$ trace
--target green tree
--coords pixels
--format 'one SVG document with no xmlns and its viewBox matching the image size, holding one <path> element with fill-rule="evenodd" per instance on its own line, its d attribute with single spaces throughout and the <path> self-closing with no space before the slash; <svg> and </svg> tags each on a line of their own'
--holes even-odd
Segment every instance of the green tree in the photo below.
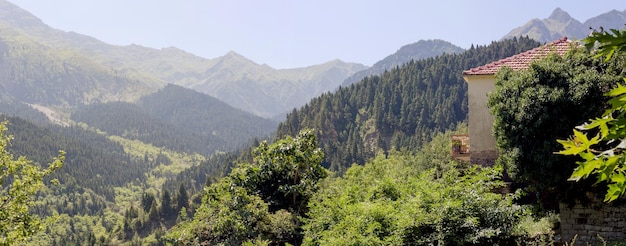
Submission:
<svg viewBox="0 0 626 246">
<path fill-rule="evenodd" d="M 256 193 L 269 204 L 270 211 L 274 212 L 283 208 L 299 215 L 305 215 L 307 201 L 317 189 L 317 181 L 327 176 L 327 172 L 321 165 L 324 154 L 317 146 L 317 140 L 312 130 L 303 130 L 294 138 L 288 136 L 270 145 L 266 142 L 262 142 L 254 152 L 255 156 L 253 164 L 247 167 L 238 169 L 233 171 L 234 182 Z"/>
<path fill-rule="evenodd" d="M 183 183 L 180 183 L 179 188 L 176 199 L 177 201 L 177 208 L 179 211 L 183 208 L 189 208 L 189 199 L 187 191 Z"/>
<path fill-rule="evenodd" d="M 49 164 L 47 168 L 41 169 L 26 158 L 27 157 L 21 156 L 16 159 L 7 149 L 12 137 L 3 135 L 7 129 L 6 122 L 0 123 L 0 244 L 5 245 L 12 245 L 21 241 L 37 232 L 41 229 L 41 223 L 36 215 L 29 213 L 29 207 L 34 205 L 34 195 L 45 187 L 44 179 L 56 170 L 62 167 L 64 158 L 64 152 L 60 151 L 59 155 Z"/>
<path fill-rule="evenodd" d="M 303 130 L 294 138 L 289 136 L 269 145 L 263 141 L 255 151 L 254 163 L 242 163 L 227 176 L 207 188 L 200 207 L 196 211 L 192 221 L 181 220 L 165 238 L 173 243 L 187 245 L 209 244 L 240 245 L 246 242 L 272 241 L 273 244 L 300 244 L 302 238 L 299 217 L 306 217 L 306 207 L 310 198 L 318 189 L 318 181 L 327 176 L 327 172 L 320 164 L 323 154 L 317 146 L 316 138 L 311 130 Z"/>
<path fill-rule="evenodd" d="M 566 140 L 556 140 L 564 147 L 559 153 L 563 155 L 574 155 L 584 159 L 577 162 L 578 166 L 573 171 L 569 179 L 575 181 L 585 179 L 590 176 L 596 176 L 598 183 L 606 183 L 608 188 L 604 200 L 608 202 L 613 201 L 623 195 L 626 189 L 626 87 L 619 83 L 616 88 L 605 94 L 611 99 L 607 101 L 611 106 L 600 117 L 594 118 L 587 123 L 578 126 L 573 131 L 573 135 Z M 626 49 L 626 30 L 613 30 L 608 31 L 594 32 L 584 40 L 587 48 L 592 49 L 597 43 L 597 57 L 605 56 L 604 62 L 609 62 L 613 60 L 624 60 L 622 56 Z M 601 109 L 594 112 L 601 112 Z"/>
<path fill-rule="evenodd" d="M 555 195 L 569 194 L 565 192 L 571 188 L 567 180 L 570 172 L 563 165 L 574 161 L 571 157 L 552 154 L 560 149 L 559 144 L 554 139 L 567 137 L 570 133 L 570 128 L 583 122 L 605 108 L 604 95 L 620 79 L 622 71 L 622 63 L 616 61 L 608 63 L 595 59 L 591 53 L 582 48 L 574 47 L 563 56 L 553 54 L 542 60 L 532 63 L 528 69 L 517 71 L 502 69 L 496 76 L 495 90 L 490 94 L 488 104 L 494 116 L 494 130 L 500 154 L 498 162 L 506 165 L 507 170 L 516 181 L 530 184 L 529 190 L 539 196 L 544 205 L 556 205 Z"/>
<path fill-rule="evenodd" d="M 173 215 L 172 214 L 171 197 L 169 190 L 163 190 L 161 198 L 161 215 L 166 218 L 168 218 Z"/>
<path fill-rule="evenodd" d="M 144 211 L 145 212 L 149 212 L 155 202 L 156 199 L 153 193 L 149 192 L 144 192 L 142 195 L 142 207 Z"/>
</svg>

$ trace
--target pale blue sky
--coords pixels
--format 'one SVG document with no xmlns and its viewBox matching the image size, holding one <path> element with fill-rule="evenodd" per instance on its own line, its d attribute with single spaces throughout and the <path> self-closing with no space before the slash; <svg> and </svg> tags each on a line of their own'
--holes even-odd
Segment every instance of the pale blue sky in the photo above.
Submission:
<svg viewBox="0 0 626 246">
<path fill-rule="evenodd" d="M 308 66 L 336 59 L 370 65 L 395 51 L 402 46 L 423 39 L 442 39 L 467 49 L 472 44 L 484 45 L 499 39 L 513 28 L 520 26 L 534 18 L 547 18 L 556 7 L 560 7 L 581 22 L 614 9 L 622 11 L 626 8 L 626 3 L 622 0 L 589 1 L 571 0 L 566 1 L 534 0 L 515 1 L 491 0 L 433 0 L 429 1 L 407 0 L 374 1 L 366 0 L 248 0 L 73 0 L 8 0 L 32 13 L 54 28 L 86 34 L 108 43 L 120 45 L 137 44 L 158 49 L 173 46 L 206 58 L 216 58 L 232 50 L 260 64 L 264 63 L 276 68 L 287 68 Z"/>
</svg>

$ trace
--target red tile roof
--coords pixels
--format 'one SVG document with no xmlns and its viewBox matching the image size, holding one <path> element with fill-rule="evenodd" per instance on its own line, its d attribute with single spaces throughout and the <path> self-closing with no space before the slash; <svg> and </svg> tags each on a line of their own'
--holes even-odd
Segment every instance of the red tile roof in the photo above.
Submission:
<svg viewBox="0 0 626 246">
<path fill-rule="evenodd" d="M 564 55 L 571 47 L 572 41 L 567 39 L 567 37 L 563 37 L 563 38 L 516 55 L 509 57 L 478 67 L 463 71 L 463 75 L 493 75 L 504 67 L 509 67 L 515 70 L 527 69 L 532 61 L 545 57 L 550 53 L 555 52 L 560 55 Z"/>
</svg>

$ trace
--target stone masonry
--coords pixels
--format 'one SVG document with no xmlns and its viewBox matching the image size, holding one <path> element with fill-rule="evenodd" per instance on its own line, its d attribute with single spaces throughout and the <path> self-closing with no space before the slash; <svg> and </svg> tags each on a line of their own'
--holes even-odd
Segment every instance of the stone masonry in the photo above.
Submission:
<svg viewBox="0 0 626 246">
<path fill-rule="evenodd" d="M 578 203 L 572 207 L 566 204 L 560 204 L 561 238 L 563 242 L 571 242 L 574 237 L 577 236 L 576 240 L 577 244 L 589 243 L 593 245 L 597 244 L 601 244 L 603 240 L 607 242 L 618 241 L 624 241 L 626 238 L 626 206 L 613 206 L 600 202 L 595 202 L 589 205 L 583 205 Z"/>
<path fill-rule="evenodd" d="M 478 164 L 484 167 L 490 167 L 494 165 L 495 161 L 498 157 L 498 155 L 497 151 L 493 150 L 483 151 L 474 151 L 470 150 L 470 162 L 473 164 Z"/>
</svg>

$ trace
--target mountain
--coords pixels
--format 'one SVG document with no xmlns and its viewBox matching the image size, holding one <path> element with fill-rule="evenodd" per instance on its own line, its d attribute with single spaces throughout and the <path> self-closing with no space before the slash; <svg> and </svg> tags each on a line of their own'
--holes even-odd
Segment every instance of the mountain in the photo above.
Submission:
<svg viewBox="0 0 626 246">
<path fill-rule="evenodd" d="M 410 150 L 429 140 L 432 135 L 455 127 L 461 122 L 467 119 L 467 86 L 461 75 L 464 70 L 519 53 L 541 45 L 530 38 L 516 38 L 493 43 L 488 46 L 481 46 L 456 54 L 445 54 L 440 56 L 409 62 L 378 75 L 367 77 L 359 82 L 313 99 L 299 110 L 293 110 L 278 127 L 277 139 L 287 135 L 293 135 L 305 128 L 316 129 L 321 148 L 325 154 L 324 165 L 334 171 L 341 173 L 354 163 L 361 165 L 381 151 L 386 153 L 393 150 Z"/>
<path fill-rule="evenodd" d="M 149 48 L 134 44 L 125 46 L 110 45 L 91 37 L 76 33 L 63 31 L 49 27 L 38 18 L 24 10 L 4 0 L 0 0 L 0 25 L 3 29 L 0 38 L 4 40 L 11 39 L 16 35 L 37 45 L 28 51 L 34 54 L 25 58 L 27 62 L 34 56 L 38 56 L 40 49 L 51 54 L 41 55 L 50 59 L 49 63 L 66 60 L 65 56 L 80 57 L 74 60 L 75 66 L 80 66 L 84 63 L 91 67 L 97 66 L 118 77 L 123 78 L 132 83 L 110 85 L 102 91 L 111 93 L 94 94 L 91 90 L 83 93 L 73 101 L 68 100 L 79 93 L 66 96 L 63 102 L 54 102 L 72 106 L 77 103 L 103 102 L 117 100 L 130 101 L 164 86 L 168 84 L 175 84 L 194 89 L 213 96 L 243 110 L 268 118 L 288 111 L 305 103 L 311 98 L 335 88 L 348 76 L 367 67 L 359 64 L 332 61 L 311 67 L 291 69 L 274 69 L 266 65 L 259 65 L 234 52 L 230 52 L 224 56 L 213 59 L 203 58 L 173 47 L 158 49 Z M 42 79 L 33 78 L 31 83 L 36 87 L 40 83 L 53 83 Z M 126 90 L 135 93 L 128 96 Z M 59 76 L 42 76 L 54 78 Z M 92 82 L 87 79 L 84 83 Z M 77 73 L 84 72 L 79 69 Z M 59 69 L 49 68 L 54 71 Z"/>
<path fill-rule="evenodd" d="M 349 75 L 366 68 L 366 66 L 353 63 L 347 63 L 339 60 L 335 60 L 322 64 L 302 68 L 286 69 L 275 69 L 266 65 L 259 65 L 232 51 L 216 59 L 203 75 L 203 80 L 196 83 L 182 83 L 182 85 L 216 97 L 236 107 L 253 113 L 257 115 L 269 118 L 287 112 L 292 109 L 303 105 L 312 98 L 334 89 Z"/>
<path fill-rule="evenodd" d="M 119 136 L 130 139 L 135 139 L 159 147 L 163 147 L 180 152 L 193 153 L 199 153 L 208 156 L 217 152 L 229 151 L 249 143 L 256 137 L 268 137 L 278 124 L 272 121 L 232 107 L 225 103 L 208 95 L 175 85 L 169 85 L 156 92 L 142 97 L 136 104 L 124 102 L 114 102 L 93 104 L 79 108 L 70 116 L 73 121 L 85 123 L 89 126 L 105 132 L 109 135 Z"/>
<path fill-rule="evenodd" d="M 534 19 L 522 26 L 515 28 L 502 38 L 505 39 L 516 37 L 527 36 L 541 42 L 549 42 L 564 37 L 568 37 L 574 39 L 581 39 L 587 36 L 590 32 L 590 28 L 598 29 L 602 26 L 605 30 L 612 29 L 622 29 L 626 23 L 626 10 L 622 12 L 615 10 L 591 18 L 583 23 L 573 18 L 566 12 L 559 8 L 556 8 L 547 19 Z"/>
<path fill-rule="evenodd" d="M 371 75 L 377 75 L 382 74 L 385 70 L 389 70 L 397 66 L 399 66 L 412 60 L 419 60 L 437 56 L 445 53 L 450 54 L 456 54 L 464 51 L 464 49 L 446 41 L 436 39 L 434 40 L 421 40 L 415 43 L 406 45 L 402 47 L 393 54 L 388 56 L 382 60 L 375 63 L 372 67 L 358 72 L 347 78 L 343 81 L 342 86 L 346 86 L 359 81 L 364 78 Z"/>
<path fill-rule="evenodd" d="M 226 144 L 227 150 L 242 146 L 249 143 L 254 137 L 267 138 L 274 132 L 278 123 L 252 114 L 233 107 L 216 98 L 190 89 L 175 85 L 169 85 L 152 94 L 146 95 L 138 101 L 137 105 L 150 115 L 167 123 L 192 132 L 197 135 L 203 138 L 210 138 L 215 137 L 223 140 Z"/>
<path fill-rule="evenodd" d="M 150 88 L 128 77 L 121 75 L 110 69 L 73 50 L 54 48 L 4 26 L 0 25 L 0 93 L 19 101 L 31 104 L 39 104 L 62 107 L 106 101 L 123 100 L 133 100 L 137 98 L 144 92 L 150 91 Z"/>
<path fill-rule="evenodd" d="M 623 29 L 626 24 L 626 10 L 622 11 L 613 10 L 595 17 L 589 19 L 585 21 L 584 26 L 595 28 L 603 27 L 605 30 L 612 29 Z"/>
</svg>

